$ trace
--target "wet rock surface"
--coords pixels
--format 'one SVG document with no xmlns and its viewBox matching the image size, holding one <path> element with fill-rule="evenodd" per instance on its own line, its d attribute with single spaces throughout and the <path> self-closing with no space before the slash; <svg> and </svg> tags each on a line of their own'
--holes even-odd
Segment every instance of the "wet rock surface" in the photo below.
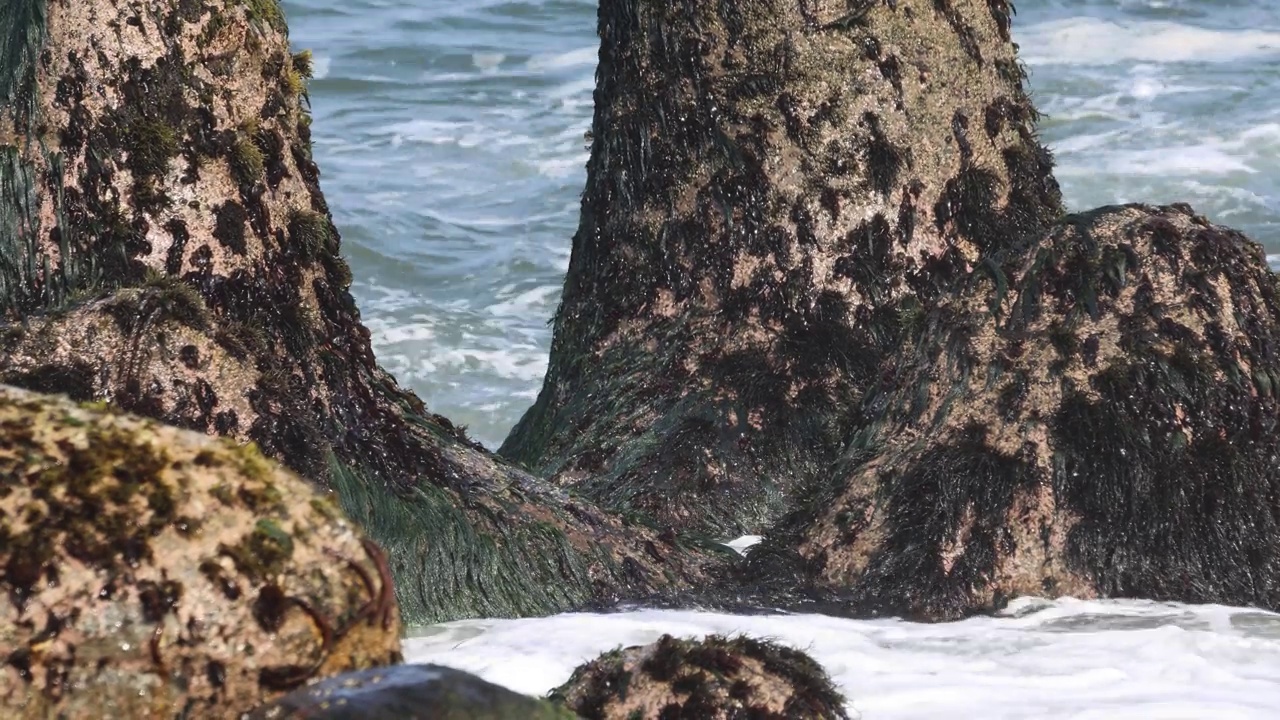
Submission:
<svg viewBox="0 0 1280 720">
<path fill-rule="evenodd" d="M 782 720 L 788 718 L 847 719 L 843 699 L 821 667 L 804 653 L 778 644 L 744 637 L 730 638 L 711 636 L 701 640 L 677 639 L 666 634 L 655 643 L 613 651 L 579 667 L 568 682 L 551 692 L 550 699 L 562 703 L 587 720 L 631 720 L 635 718 L 671 720 Z"/>
<path fill-rule="evenodd" d="M 1163 208 L 1129 204 L 1066 217 L 1037 242 L 991 257 L 930 318 L 921 338 L 865 408 L 866 428 L 851 444 L 830 484 L 751 553 L 749 578 L 785 595 L 813 580 L 816 596 L 844 603 L 842 611 L 944 620 L 997 608 L 1013 596 L 1131 597 L 1280 608 L 1280 467 L 1275 450 L 1280 417 L 1280 285 L 1257 244 L 1232 229 L 1212 224 L 1183 204 Z"/>
<path fill-rule="evenodd" d="M 401 625 L 383 553 L 346 518 L 333 500 L 249 447 L 162 425 L 101 405 L 85 405 L 0 385 L 0 652 L 0 713 L 8 717 L 231 717 L 310 680 L 338 672 L 399 662 Z"/>
<path fill-rule="evenodd" d="M 0 7 L 0 195 L 0 382 L 107 403 L 172 425 L 257 443 L 263 453 L 338 496 L 341 504 L 388 552 L 404 614 L 414 623 L 475 616 L 547 613 L 690 584 L 705 577 L 701 552 L 609 515 L 486 451 L 445 418 L 434 414 L 378 366 L 349 289 L 351 279 L 312 158 L 306 87 L 311 55 L 290 49 L 282 10 L 275 0 L 156 0 L 14 0 Z"/>
<path fill-rule="evenodd" d="M 714 3 L 602 2 L 599 15 L 601 46 L 587 182 L 542 393 L 499 451 L 601 505 L 668 527 L 729 537 L 762 531 L 800 496 L 807 482 L 823 474 L 857 428 L 856 406 L 938 297 L 975 266 L 981 255 L 1036 234 L 1063 211 L 1048 152 L 1036 138 L 1037 113 L 1023 89 L 1024 74 L 1009 35 L 1010 6 L 1002 0 L 915 0 L 799 3 L 773 0 L 726 0 Z"/>
<path fill-rule="evenodd" d="M 578 716 L 548 702 L 524 696 L 483 680 L 472 674 L 446 667 L 433 665 L 401 665 L 397 667 L 350 673 L 327 679 L 294 692 L 245 716 L 245 720 L 570 720 Z"/>
</svg>

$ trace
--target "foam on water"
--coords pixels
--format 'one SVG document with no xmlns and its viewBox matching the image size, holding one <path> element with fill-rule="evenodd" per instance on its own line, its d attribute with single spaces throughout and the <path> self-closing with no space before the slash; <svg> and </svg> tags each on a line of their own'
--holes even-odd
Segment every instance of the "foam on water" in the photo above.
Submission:
<svg viewBox="0 0 1280 720">
<path fill-rule="evenodd" d="M 575 666 L 615 647 L 651 643 L 666 632 L 675 635 L 738 634 L 772 638 L 807 651 L 826 668 L 864 720 L 934 720 L 941 718 L 1027 719 L 1140 718 L 1151 720 L 1274 720 L 1280 707 L 1280 615 L 1218 606 L 1188 606 L 1138 601 L 1023 600 L 1016 601 L 1001 615 L 944 624 L 920 624 L 894 620 L 847 620 L 818 615 L 737 616 L 702 612 L 646 610 L 613 614 L 568 614 L 539 619 L 462 621 L 424 628 L 405 642 L 406 659 L 415 662 L 434 662 L 467 670 L 524 694 L 542 694 L 568 679 Z"/>
<path fill-rule="evenodd" d="M 547 56 L 538 56 L 530 59 L 527 63 L 528 69 L 537 71 L 558 70 L 569 68 L 588 67 L 594 69 L 598 58 L 598 46 L 590 45 L 566 52 Z"/>
<path fill-rule="evenodd" d="M 1109 65 L 1121 61 L 1177 62 L 1226 62 L 1280 55 L 1280 32 L 1261 30 L 1215 30 L 1167 21 L 1110 21 L 1092 17 L 1076 17 L 1023 26 L 1016 31 L 1022 48 L 1021 57 L 1030 64 L 1086 64 Z"/>
</svg>

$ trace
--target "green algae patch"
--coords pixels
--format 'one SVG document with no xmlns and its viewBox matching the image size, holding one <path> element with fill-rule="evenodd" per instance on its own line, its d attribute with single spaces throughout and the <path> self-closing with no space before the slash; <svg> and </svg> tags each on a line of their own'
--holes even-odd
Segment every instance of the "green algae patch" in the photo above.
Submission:
<svg viewBox="0 0 1280 720">
<path fill-rule="evenodd" d="M 313 76 L 313 56 L 312 51 L 307 48 L 294 54 L 291 59 L 291 65 L 294 71 L 303 79 L 311 79 Z"/>
<path fill-rule="evenodd" d="M 0 109 L 12 114 L 12 118 L 25 124 L 31 120 L 35 110 L 35 99 L 33 88 L 35 77 L 35 62 L 45 38 L 47 14 L 46 0 L 7 0 L 0 8 Z"/>
<path fill-rule="evenodd" d="M 261 582 L 279 574 L 293 555 L 294 547 L 294 539 L 276 520 L 264 518 L 257 521 L 251 533 L 235 546 L 223 546 L 222 553 L 231 558 L 240 572 L 254 582 Z"/>
<path fill-rule="evenodd" d="M 233 176 L 242 186 L 252 186 L 263 177 L 265 170 L 265 156 L 254 140 L 251 131 L 247 130 L 237 137 L 230 151 L 229 160 Z"/>
<path fill-rule="evenodd" d="M 136 116 L 126 129 L 125 147 L 128 153 L 128 165 L 135 177 L 135 181 L 149 188 L 150 192 L 155 193 L 154 184 L 168 172 L 170 161 L 178 155 L 181 150 L 179 132 L 160 119 Z"/>
<path fill-rule="evenodd" d="M 282 33 L 287 33 L 287 24 L 283 11 L 280 6 L 278 0 L 242 0 L 248 17 L 252 21 L 262 23 L 275 30 Z"/>
<path fill-rule="evenodd" d="M 362 473 L 331 456 L 330 482 L 344 511 L 388 551 L 405 625 L 420 625 L 467 617 L 511 617 L 543 615 L 581 606 L 590 599 L 590 582 L 585 558 L 570 545 L 562 530 L 552 525 L 535 523 L 517 528 L 506 527 L 495 515 L 482 525 L 459 508 L 459 499 L 446 490 L 425 484 L 409 489 L 395 489 L 371 483 Z"/>
<path fill-rule="evenodd" d="M 198 331 L 207 332 L 215 325 L 215 319 L 204 298 L 196 288 L 179 279 L 149 271 L 139 286 L 116 291 L 106 298 L 103 306 L 114 319 L 122 332 L 128 334 L 142 321 L 171 320 Z"/>
<path fill-rule="evenodd" d="M 326 216 L 312 210 L 297 210 L 290 214 L 288 221 L 289 240 L 293 249 L 303 260 L 310 261 L 324 256 L 337 254 L 336 237 L 330 221 Z"/>
</svg>

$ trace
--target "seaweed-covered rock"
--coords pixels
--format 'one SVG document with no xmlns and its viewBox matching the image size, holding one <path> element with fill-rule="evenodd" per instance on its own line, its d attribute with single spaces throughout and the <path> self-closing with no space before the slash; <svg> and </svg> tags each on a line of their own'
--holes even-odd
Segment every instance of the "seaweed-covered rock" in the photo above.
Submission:
<svg viewBox="0 0 1280 720">
<path fill-rule="evenodd" d="M 349 673 L 326 679 L 285 696 L 249 714 L 245 720 L 571 720 L 577 716 L 546 701 L 524 696 L 463 671 L 436 665 L 401 665 L 396 667 Z"/>
<path fill-rule="evenodd" d="M 1280 608 L 1280 284 L 1259 246 L 1236 231 L 1211 224 L 1186 206 L 1129 206 L 1103 208 L 1066 218 L 1038 242 L 990 258 L 930 319 L 921 339 L 867 407 L 867 429 L 850 445 L 836 479 L 751 553 L 751 580 L 780 595 L 815 578 L 817 596 L 840 600 L 856 613 L 891 613 L 938 620 L 994 609 L 1015 595 L 1129 597 Z"/>
<path fill-rule="evenodd" d="M 310 55 L 291 52 L 278 0 L 6 0 L 0 4 L 0 382 L 106 402 L 173 425 L 248 441 L 320 487 L 337 490 L 342 505 L 388 550 L 404 612 L 413 623 L 461 617 L 545 613 L 690 583 L 703 578 L 701 553 L 643 529 L 635 529 L 490 454 L 396 383 L 376 362 L 349 288 L 351 280 L 312 159 L 305 87 Z"/>
<path fill-rule="evenodd" d="M 758 531 L 787 507 L 796 490 L 835 459 L 854 428 L 858 400 L 904 337 L 911 338 L 939 291 L 958 281 L 982 253 L 1038 232 L 1062 212 L 1048 154 L 1034 135 L 1037 115 L 1022 86 L 1024 76 L 1008 33 L 1012 7 L 1003 0 L 912 0 L 814 3 L 774 0 L 673 1 L 601 2 L 599 11 L 600 59 L 587 182 L 543 392 L 499 451 L 604 506 L 646 517 L 661 527 L 689 528 L 729 535 Z"/>
<path fill-rule="evenodd" d="M 0 654 L 0 713 L 7 717 L 232 717 L 316 677 L 400 661 L 400 621 L 385 557 L 328 498 L 249 447 L 170 427 L 111 409 L 0 386 Z"/>
<path fill-rule="evenodd" d="M 845 701 L 821 667 L 804 653 L 778 644 L 744 637 L 728 638 L 713 635 L 701 640 L 680 640 L 666 634 L 655 643 L 612 651 L 576 669 L 570 680 L 550 693 L 550 699 L 564 704 L 587 720 L 625 720 L 642 719 L 681 720 L 781 720 L 791 718 L 846 719 Z"/>
</svg>

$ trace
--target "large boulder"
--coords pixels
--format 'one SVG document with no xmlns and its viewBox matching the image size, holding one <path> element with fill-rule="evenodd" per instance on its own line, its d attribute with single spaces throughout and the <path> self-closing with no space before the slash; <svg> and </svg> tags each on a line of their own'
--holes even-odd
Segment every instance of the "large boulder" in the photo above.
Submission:
<svg viewBox="0 0 1280 720">
<path fill-rule="evenodd" d="M 1128 206 L 1103 208 L 1063 219 L 1040 240 L 990 257 L 929 319 L 922 336 L 864 409 L 866 428 L 851 444 L 831 480 L 750 554 L 749 580 L 775 597 L 796 594 L 836 601 L 855 614 L 889 613 L 939 621 L 991 610 L 1017 595 L 1143 598 L 1280 608 L 1280 284 L 1259 246 L 1239 233 L 1210 223 L 1186 206 Z"/>
<path fill-rule="evenodd" d="M 319 487 L 335 490 L 345 510 L 387 549 L 404 615 L 417 623 L 471 616 L 542 614 L 703 581 L 701 553 L 606 514 L 487 452 L 447 419 L 434 414 L 379 367 L 349 288 L 353 279 L 325 201 L 312 151 L 306 87 L 311 55 L 291 49 L 278 0 L 3 0 L 0 4 L 0 383 L 68 393 L 78 400 L 99 400 L 177 426 L 247 441 Z"/>
<path fill-rule="evenodd" d="M 170 427 L 108 408 L 0 386 L 0 654 L 0 714 L 9 717 L 232 717 L 317 677 L 400 661 L 400 621 L 385 557 L 344 515 L 333 500 L 249 447 Z"/>
<path fill-rule="evenodd" d="M 542 393 L 500 450 L 605 507 L 639 515 L 662 527 L 712 532 L 722 537 L 762 531 L 836 458 L 856 426 L 858 402 L 902 341 L 912 339 L 933 300 L 967 272 L 979 255 L 1036 234 L 1063 212 L 1048 153 L 1035 136 L 1037 114 L 1022 86 L 1024 75 L 1009 34 L 1010 5 L 1003 0 L 913 0 L 807 3 L 776 0 L 720 0 L 716 2 L 601 2 L 599 15 L 600 57 L 586 186 Z"/>
<path fill-rule="evenodd" d="M 713 720 L 807 718 L 830 720 L 846 720 L 845 701 L 821 667 L 805 653 L 775 643 L 743 637 L 729 638 L 711 635 L 701 640 L 679 639 L 664 634 L 656 643 L 612 651 L 576 669 L 569 681 L 551 692 L 550 699 L 564 704 L 586 720 L 631 720 L 637 718 L 671 720 Z"/>
</svg>

